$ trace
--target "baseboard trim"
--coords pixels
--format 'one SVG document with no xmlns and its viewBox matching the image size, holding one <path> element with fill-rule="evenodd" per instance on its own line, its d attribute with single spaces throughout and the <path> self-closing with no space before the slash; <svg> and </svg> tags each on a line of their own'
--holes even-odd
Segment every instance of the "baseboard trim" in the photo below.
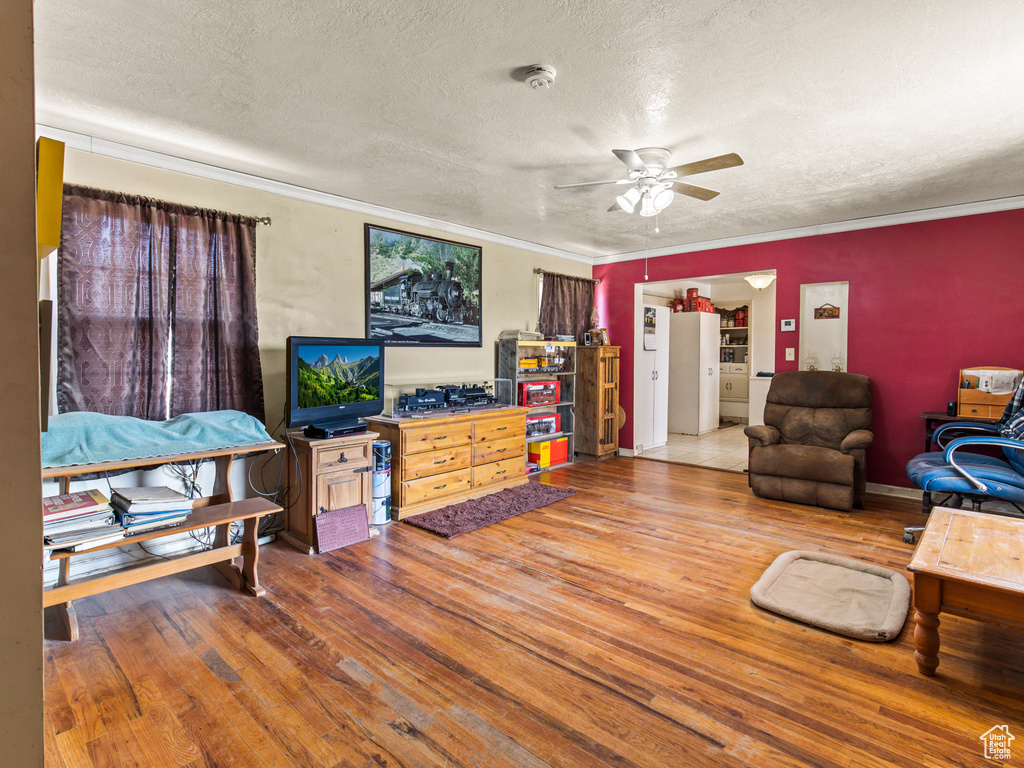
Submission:
<svg viewBox="0 0 1024 768">
<path fill-rule="evenodd" d="M 882 495 L 903 498 L 919 500 L 921 497 L 921 490 L 914 488 L 909 488 L 884 484 L 871 483 L 867 483 L 865 488 L 866 492 Z"/>
</svg>

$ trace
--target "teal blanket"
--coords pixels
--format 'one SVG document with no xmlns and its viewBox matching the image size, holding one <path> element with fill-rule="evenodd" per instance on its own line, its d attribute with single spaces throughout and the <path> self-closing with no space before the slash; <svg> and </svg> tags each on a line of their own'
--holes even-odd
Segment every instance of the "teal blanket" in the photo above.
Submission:
<svg viewBox="0 0 1024 768">
<path fill-rule="evenodd" d="M 49 416 L 48 431 L 41 435 L 42 466 L 46 468 L 206 451 L 245 445 L 274 442 L 263 426 L 256 418 L 239 411 L 226 410 L 202 413 L 183 414 L 167 421 L 150 421 L 129 417 L 86 412 L 74 412 Z"/>
</svg>

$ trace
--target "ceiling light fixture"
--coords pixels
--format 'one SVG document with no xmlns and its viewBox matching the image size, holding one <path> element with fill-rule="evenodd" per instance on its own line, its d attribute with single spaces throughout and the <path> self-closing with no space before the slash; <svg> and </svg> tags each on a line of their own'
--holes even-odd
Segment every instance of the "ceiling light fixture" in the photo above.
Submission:
<svg viewBox="0 0 1024 768">
<path fill-rule="evenodd" d="M 628 213 L 633 213 L 636 205 L 640 200 L 641 194 L 637 188 L 633 187 L 628 190 L 623 194 L 616 197 L 616 202 L 621 209 Z"/>
<path fill-rule="evenodd" d="M 775 280 L 776 276 L 775 274 L 765 273 L 758 273 L 760 274 L 749 275 L 744 278 L 749 284 L 757 290 L 760 291 L 767 287 Z"/>
</svg>

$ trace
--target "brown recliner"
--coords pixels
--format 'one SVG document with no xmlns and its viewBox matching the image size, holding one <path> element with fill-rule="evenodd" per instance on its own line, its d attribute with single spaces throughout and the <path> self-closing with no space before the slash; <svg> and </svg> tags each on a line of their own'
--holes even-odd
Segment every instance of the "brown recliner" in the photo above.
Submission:
<svg viewBox="0 0 1024 768">
<path fill-rule="evenodd" d="M 750 487 L 757 496 L 848 511 L 863 506 L 866 479 L 865 449 L 872 444 L 870 379 L 864 375 L 827 371 L 792 371 L 775 374 L 771 383 L 764 412 L 764 424 L 745 428 L 749 446 L 748 479 Z"/>
</svg>

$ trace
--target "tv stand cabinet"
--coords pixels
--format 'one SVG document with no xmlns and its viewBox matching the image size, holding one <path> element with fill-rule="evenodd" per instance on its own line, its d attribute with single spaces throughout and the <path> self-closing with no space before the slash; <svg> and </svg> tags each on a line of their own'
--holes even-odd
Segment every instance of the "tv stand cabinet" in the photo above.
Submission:
<svg viewBox="0 0 1024 768">
<path fill-rule="evenodd" d="M 291 494 L 298 494 L 298 500 L 287 509 L 285 530 L 279 534 L 282 539 L 306 554 L 318 553 L 315 519 L 319 513 L 363 504 L 369 521 L 371 516 L 372 500 L 372 443 L 379 435 L 370 431 L 348 434 L 333 438 L 312 438 L 304 435 L 301 430 L 289 431 L 287 440 L 294 448 L 298 462 L 288 461 L 288 487 Z"/>
</svg>

